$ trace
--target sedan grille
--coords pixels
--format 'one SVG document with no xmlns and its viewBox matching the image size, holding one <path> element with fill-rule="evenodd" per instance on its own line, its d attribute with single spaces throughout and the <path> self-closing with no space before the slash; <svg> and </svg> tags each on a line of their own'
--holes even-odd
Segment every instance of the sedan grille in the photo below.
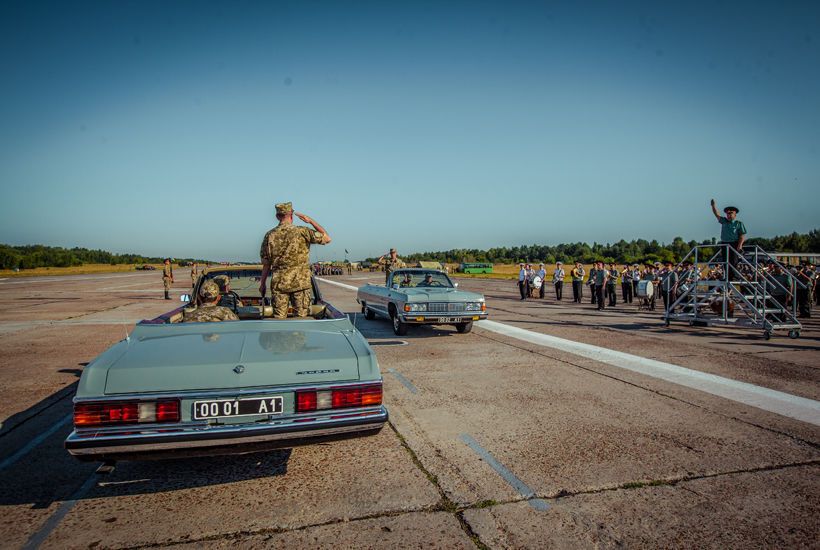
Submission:
<svg viewBox="0 0 820 550">
<path fill-rule="evenodd" d="M 428 312 L 461 312 L 465 311 L 465 307 L 464 303 L 428 303 Z"/>
</svg>

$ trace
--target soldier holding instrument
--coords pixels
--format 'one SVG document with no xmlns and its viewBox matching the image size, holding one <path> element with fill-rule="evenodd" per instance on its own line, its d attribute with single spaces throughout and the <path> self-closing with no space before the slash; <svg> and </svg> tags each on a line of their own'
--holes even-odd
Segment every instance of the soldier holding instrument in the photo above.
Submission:
<svg viewBox="0 0 820 550">
<path fill-rule="evenodd" d="M 267 232 L 263 238 L 260 250 L 260 257 L 263 265 L 259 290 L 263 297 L 266 292 L 267 277 L 271 274 L 271 300 L 274 318 L 283 319 L 287 317 L 289 303 L 293 305 L 294 317 L 308 317 L 311 301 L 311 281 L 309 259 L 310 244 L 326 245 L 332 240 L 323 227 L 307 215 L 294 211 L 290 202 L 276 204 L 276 217 L 279 223 L 276 227 Z M 310 224 L 313 229 L 303 226 L 292 225 L 294 215 L 304 222 Z"/>
</svg>

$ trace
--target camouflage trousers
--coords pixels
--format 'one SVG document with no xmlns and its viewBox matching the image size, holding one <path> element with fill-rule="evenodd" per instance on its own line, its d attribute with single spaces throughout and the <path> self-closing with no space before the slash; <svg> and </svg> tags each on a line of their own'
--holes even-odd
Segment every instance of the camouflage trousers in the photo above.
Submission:
<svg viewBox="0 0 820 550">
<path fill-rule="evenodd" d="M 166 291 L 170 290 L 171 286 L 171 280 L 168 278 L 163 278 L 163 282 L 164 290 Z"/>
<path fill-rule="evenodd" d="M 289 304 L 293 304 L 293 317 L 308 317 L 311 303 L 311 294 L 310 289 L 305 289 L 290 293 L 283 293 L 272 291 L 273 318 L 283 319 L 287 317 Z"/>
</svg>

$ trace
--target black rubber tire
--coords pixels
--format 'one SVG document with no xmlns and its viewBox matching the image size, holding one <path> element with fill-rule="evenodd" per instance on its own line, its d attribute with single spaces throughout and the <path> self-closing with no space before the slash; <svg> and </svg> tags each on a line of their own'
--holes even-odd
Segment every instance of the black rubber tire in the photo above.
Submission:
<svg viewBox="0 0 820 550">
<path fill-rule="evenodd" d="M 470 322 L 460 323 L 455 325 L 458 333 L 465 334 L 471 332 L 473 325 L 473 321 L 468 321 Z"/>
<path fill-rule="evenodd" d="M 400 320 L 399 316 L 394 312 L 391 318 L 394 333 L 399 336 L 403 336 L 407 334 L 408 329 L 408 325 Z"/>
<path fill-rule="evenodd" d="M 795 339 L 799 338 L 800 334 L 801 333 L 797 330 L 793 330 L 795 329 L 789 331 L 789 338 L 791 339 Z"/>
<path fill-rule="evenodd" d="M 375 313 L 365 305 L 364 307 L 363 305 L 363 310 L 364 316 L 366 320 L 371 320 L 375 319 Z"/>
<path fill-rule="evenodd" d="M 766 340 L 770 340 L 772 335 L 770 331 L 765 331 L 764 334 L 764 339 Z"/>
</svg>

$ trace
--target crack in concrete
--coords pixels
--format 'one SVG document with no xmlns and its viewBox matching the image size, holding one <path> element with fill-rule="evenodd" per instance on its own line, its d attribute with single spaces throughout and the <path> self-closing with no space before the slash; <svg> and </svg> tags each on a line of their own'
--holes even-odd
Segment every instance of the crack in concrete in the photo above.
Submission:
<svg viewBox="0 0 820 550">
<path fill-rule="evenodd" d="M 534 354 L 593 373 L 666 398 L 671 399 L 716 415 L 777 434 L 787 437 L 795 441 L 808 446 L 814 449 L 820 449 L 820 443 L 806 440 L 793 434 L 762 425 L 734 416 L 716 411 L 706 407 L 666 393 L 643 386 L 639 384 L 622 379 L 616 376 L 604 373 L 589 367 L 584 366 L 540 351 L 521 346 L 491 337 L 485 334 L 473 333 L 477 336 L 511 347 Z"/>
<path fill-rule="evenodd" d="M 121 307 L 127 307 L 131 305 L 137 304 L 140 302 L 129 302 L 124 304 L 120 304 L 107 308 L 86 313 L 80 314 L 81 315 L 70 316 L 62 320 L 69 320 L 76 319 L 87 316 L 110 311 L 115 310 Z"/>
</svg>

